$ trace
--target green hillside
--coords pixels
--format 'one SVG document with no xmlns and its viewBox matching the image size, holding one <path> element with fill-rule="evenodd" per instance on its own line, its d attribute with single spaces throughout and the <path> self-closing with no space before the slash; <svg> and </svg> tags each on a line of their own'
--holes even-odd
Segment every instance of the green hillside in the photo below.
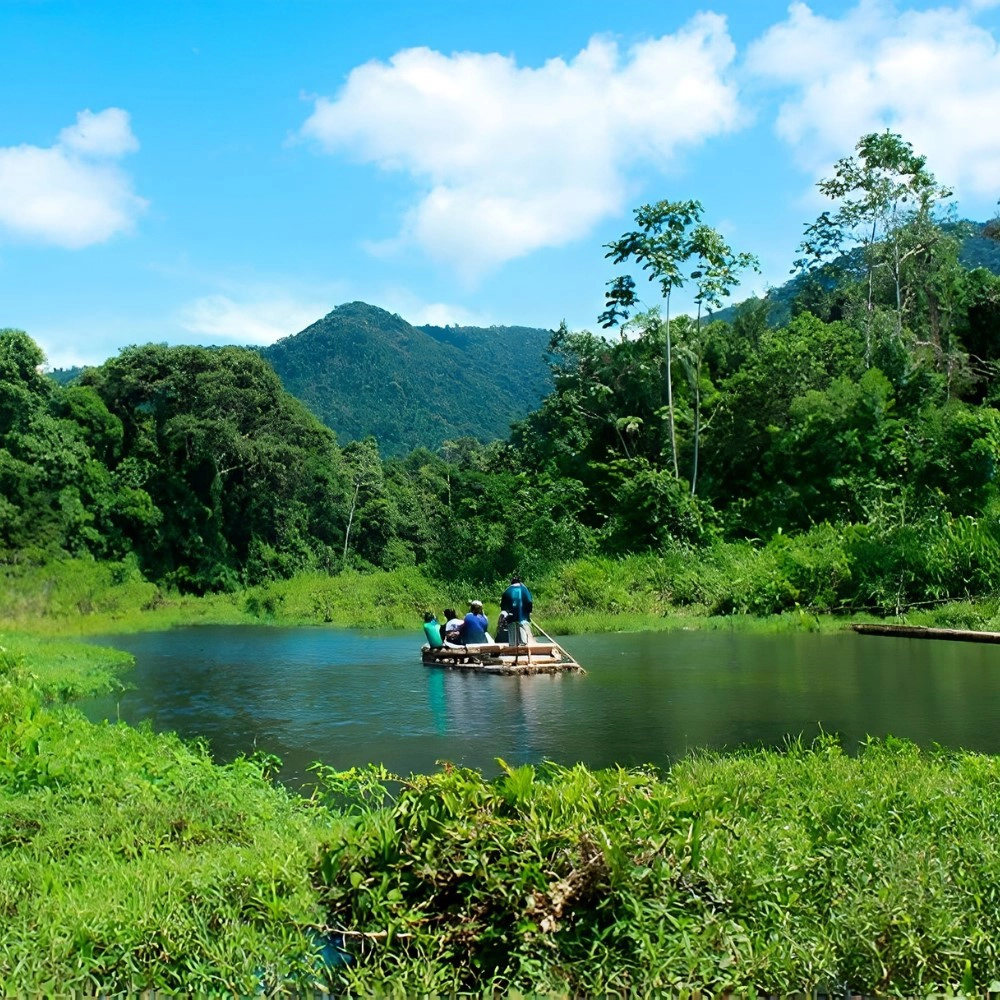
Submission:
<svg viewBox="0 0 1000 1000">
<path fill-rule="evenodd" d="M 944 226 L 945 230 L 959 226 L 966 227 L 967 234 L 960 240 L 959 261 L 968 270 L 982 267 L 1000 276 L 1000 243 L 994 234 L 995 224 L 965 221 L 957 224 L 951 223 Z M 806 274 L 798 273 L 779 286 L 770 288 L 763 299 L 768 303 L 768 324 L 773 327 L 785 325 L 791 320 L 794 301 L 806 291 L 810 281 L 817 280 Z M 743 302 L 729 306 L 712 314 L 714 319 L 732 322 Z M 854 269 L 860 274 L 863 270 L 860 255 L 856 250 L 853 255 L 857 262 Z M 850 273 L 852 269 L 849 256 L 837 263 Z"/>
<path fill-rule="evenodd" d="M 435 447 L 446 440 L 469 435 L 484 441 L 507 438 L 511 424 L 535 408 L 551 387 L 546 359 L 549 331 L 523 327 L 415 327 L 396 315 L 362 302 L 343 304 L 306 329 L 261 350 L 261 354 L 271 363 L 287 391 L 302 400 L 343 442 L 375 435 L 384 454 L 404 454 L 419 446 Z"/>
</svg>

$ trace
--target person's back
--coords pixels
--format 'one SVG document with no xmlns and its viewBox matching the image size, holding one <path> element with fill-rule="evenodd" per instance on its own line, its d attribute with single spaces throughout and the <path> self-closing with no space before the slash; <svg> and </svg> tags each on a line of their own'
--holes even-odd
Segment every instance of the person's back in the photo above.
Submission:
<svg viewBox="0 0 1000 1000">
<path fill-rule="evenodd" d="M 431 648 L 440 648 L 443 644 L 441 633 L 440 626 L 432 612 L 426 612 L 424 618 L 424 623 L 423 627 L 426 639 Z"/>
<path fill-rule="evenodd" d="M 515 622 L 520 623 L 530 621 L 533 605 L 532 596 L 527 587 L 521 582 L 519 577 L 514 576 L 509 587 L 504 592 L 501 598 L 501 610 L 507 612 Z"/>
<path fill-rule="evenodd" d="M 466 645 L 485 643 L 489 641 L 488 634 L 488 621 L 483 612 L 483 604 L 477 600 L 470 603 L 470 612 L 464 617 L 461 633 L 461 642 Z"/>
<path fill-rule="evenodd" d="M 442 638 L 446 644 L 454 644 L 460 642 L 463 623 L 463 619 L 457 617 L 456 610 L 449 608 L 444 611 L 445 623 L 442 628 Z"/>
</svg>

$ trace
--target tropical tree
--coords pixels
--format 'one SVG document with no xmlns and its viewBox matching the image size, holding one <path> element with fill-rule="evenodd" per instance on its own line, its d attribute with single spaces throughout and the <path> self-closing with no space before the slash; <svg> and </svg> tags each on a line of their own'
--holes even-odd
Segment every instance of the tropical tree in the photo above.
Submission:
<svg viewBox="0 0 1000 1000">
<path fill-rule="evenodd" d="M 704 345 L 702 334 L 703 310 L 719 309 L 739 281 L 739 273 L 749 268 L 759 272 L 759 261 L 754 255 L 747 253 L 735 253 L 718 231 L 702 223 L 693 230 L 690 247 L 690 255 L 697 265 L 691 276 L 697 290 L 695 297 L 697 309 L 690 368 L 693 400 L 693 451 L 690 490 L 692 497 L 697 493 L 697 487 L 701 420 L 701 380 Z"/>
<path fill-rule="evenodd" d="M 875 308 L 877 274 L 886 271 L 891 274 L 897 335 L 902 332 L 904 267 L 911 258 L 928 253 L 943 235 L 933 216 L 938 205 L 951 196 L 951 191 L 939 184 L 926 166 L 926 157 L 915 154 L 910 143 L 889 130 L 860 137 L 855 155 L 838 160 L 832 176 L 817 183 L 821 193 L 836 204 L 836 210 L 824 212 L 806 228 L 801 248 L 804 256 L 795 263 L 798 270 L 826 269 L 849 262 L 851 250 L 860 252 L 867 283 L 866 325 L 866 364 L 872 364 L 873 316 Z"/>
<path fill-rule="evenodd" d="M 691 200 L 678 202 L 662 201 L 641 206 L 634 211 L 637 228 L 607 245 L 607 256 L 616 265 L 631 261 L 648 273 L 648 280 L 658 282 L 665 305 L 665 390 L 670 450 L 674 474 L 679 478 L 678 452 L 676 434 L 672 379 L 671 298 L 674 290 L 682 287 L 687 279 L 682 267 L 692 254 L 693 232 L 700 222 L 703 211 L 701 202 Z M 606 330 L 627 320 L 639 301 L 634 279 L 629 275 L 621 275 L 609 282 L 609 290 L 606 294 L 606 308 L 599 319 Z"/>
</svg>

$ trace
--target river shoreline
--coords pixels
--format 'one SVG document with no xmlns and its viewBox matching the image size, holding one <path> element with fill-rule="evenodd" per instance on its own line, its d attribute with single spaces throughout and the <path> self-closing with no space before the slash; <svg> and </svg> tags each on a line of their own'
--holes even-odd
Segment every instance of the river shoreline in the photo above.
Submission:
<svg viewBox="0 0 1000 1000">
<path fill-rule="evenodd" d="M 490 620 L 496 619 L 501 582 L 486 586 L 432 580 L 415 568 L 365 573 L 350 571 L 335 575 L 309 574 L 231 592 L 199 596 L 177 593 L 151 583 L 121 564 L 68 560 L 47 565 L 7 568 L 0 577 L 0 614 L 8 628 L 38 634 L 73 636 L 157 630 L 180 625 L 221 624 L 328 625 L 354 628 L 419 630 L 424 610 L 465 607 L 473 597 L 483 600 Z M 655 562 L 570 563 L 536 586 L 535 618 L 547 633 L 565 635 L 599 632 L 694 629 L 750 630 L 763 632 L 834 631 L 858 622 L 888 621 L 903 624 L 1000 631 L 1000 602 L 996 598 L 947 602 L 908 608 L 889 616 L 855 610 L 823 611 L 806 606 L 788 608 L 772 615 L 732 609 L 721 615 L 712 606 L 681 598 L 656 581 Z"/>
</svg>

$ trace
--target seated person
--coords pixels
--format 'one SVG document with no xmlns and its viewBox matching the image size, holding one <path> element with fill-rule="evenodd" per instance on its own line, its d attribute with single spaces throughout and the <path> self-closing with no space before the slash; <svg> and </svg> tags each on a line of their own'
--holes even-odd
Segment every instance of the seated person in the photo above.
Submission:
<svg viewBox="0 0 1000 1000">
<path fill-rule="evenodd" d="M 513 620 L 509 612 L 501 610 L 498 617 L 496 635 L 496 641 L 501 644 L 510 644 L 510 626 Z"/>
<path fill-rule="evenodd" d="M 483 611 L 483 605 L 481 601 L 475 600 L 470 602 L 470 611 L 464 618 L 461 630 L 461 642 L 466 645 L 487 643 L 491 641 L 488 632 L 488 621 Z"/>
<path fill-rule="evenodd" d="M 446 645 L 461 643 L 461 631 L 463 624 L 463 620 L 457 616 L 457 612 L 452 607 L 444 610 L 445 623 L 442 627 L 442 637 Z"/>
<path fill-rule="evenodd" d="M 428 645 L 432 648 L 438 648 L 442 647 L 443 643 L 441 635 L 440 626 L 433 612 L 427 611 L 424 616 L 424 623 L 423 628 Z"/>
</svg>

